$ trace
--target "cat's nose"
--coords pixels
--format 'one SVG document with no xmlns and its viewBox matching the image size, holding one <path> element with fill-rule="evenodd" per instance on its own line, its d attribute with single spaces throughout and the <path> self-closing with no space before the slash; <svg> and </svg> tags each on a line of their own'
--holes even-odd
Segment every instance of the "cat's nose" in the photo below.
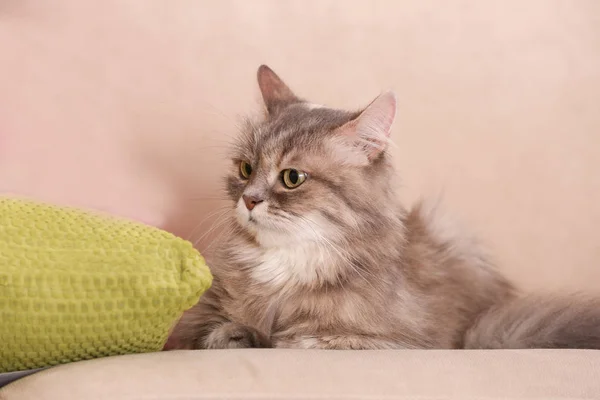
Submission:
<svg viewBox="0 0 600 400">
<path fill-rule="evenodd" d="M 263 199 L 258 198 L 260 197 L 243 195 L 242 197 L 246 207 L 249 210 L 253 210 L 256 205 L 264 201 L 263 200 Z"/>
</svg>

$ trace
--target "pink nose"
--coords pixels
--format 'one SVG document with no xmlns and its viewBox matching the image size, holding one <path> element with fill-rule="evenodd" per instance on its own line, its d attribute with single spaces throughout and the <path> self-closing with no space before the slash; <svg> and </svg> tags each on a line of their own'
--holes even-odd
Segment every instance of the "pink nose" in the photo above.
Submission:
<svg viewBox="0 0 600 400">
<path fill-rule="evenodd" d="M 242 197 L 246 207 L 249 210 L 253 210 L 256 205 L 262 202 L 263 202 L 263 200 L 255 196 L 251 196 L 243 195 Z"/>
</svg>

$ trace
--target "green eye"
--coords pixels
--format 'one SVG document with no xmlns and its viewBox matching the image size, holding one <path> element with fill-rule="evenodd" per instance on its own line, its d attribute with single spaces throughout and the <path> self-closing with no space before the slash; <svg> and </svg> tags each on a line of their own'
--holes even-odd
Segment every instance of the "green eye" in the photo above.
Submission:
<svg viewBox="0 0 600 400">
<path fill-rule="evenodd" d="M 306 180 L 307 176 L 304 172 L 293 169 L 287 169 L 282 172 L 282 179 L 285 186 L 290 189 L 296 188 L 302 184 Z"/>
<path fill-rule="evenodd" d="M 245 179 L 249 179 L 250 176 L 252 172 L 252 168 L 250 164 L 244 161 L 241 161 L 240 164 L 240 175 Z"/>
</svg>

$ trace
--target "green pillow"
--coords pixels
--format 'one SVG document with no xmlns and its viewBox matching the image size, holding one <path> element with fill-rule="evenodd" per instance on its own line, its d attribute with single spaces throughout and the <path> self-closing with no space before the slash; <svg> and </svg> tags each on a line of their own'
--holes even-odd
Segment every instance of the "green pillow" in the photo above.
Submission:
<svg viewBox="0 0 600 400">
<path fill-rule="evenodd" d="M 62 208 L 18 199 L 0 198 L 0 372 L 31 369 L 80 360 L 120 354 L 160 351 L 167 340 L 170 330 L 184 311 L 196 303 L 212 281 L 212 276 L 202 257 L 190 243 L 167 232 L 137 223 L 66 208 Z"/>
</svg>

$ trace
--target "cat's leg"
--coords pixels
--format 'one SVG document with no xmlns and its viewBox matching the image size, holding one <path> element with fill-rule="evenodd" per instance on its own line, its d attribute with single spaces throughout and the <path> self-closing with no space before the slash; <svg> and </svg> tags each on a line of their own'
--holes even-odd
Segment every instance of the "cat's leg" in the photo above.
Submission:
<svg viewBox="0 0 600 400">
<path fill-rule="evenodd" d="M 218 285 L 214 285 L 202 296 L 198 304 L 184 313 L 181 319 L 174 329 L 170 339 L 170 349 L 220 349 L 243 348 L 265 348 L 272 347 L 270 339 L 260 332 L 251 327 L 236 323 L 230 319 L 221 306 L 222 293 Z"/>
<path fill-rule="evenodd" d="M 405 345 L 386 339 L 361 335 L 326 335 L 322 336 L 308 335 L 297 335 L 297 336 L 274 339 L 274 347 L 281 348 L 318 349 L 357 350 L 397 349 L 402 349 L 414 347 Z"/>
</svg>

